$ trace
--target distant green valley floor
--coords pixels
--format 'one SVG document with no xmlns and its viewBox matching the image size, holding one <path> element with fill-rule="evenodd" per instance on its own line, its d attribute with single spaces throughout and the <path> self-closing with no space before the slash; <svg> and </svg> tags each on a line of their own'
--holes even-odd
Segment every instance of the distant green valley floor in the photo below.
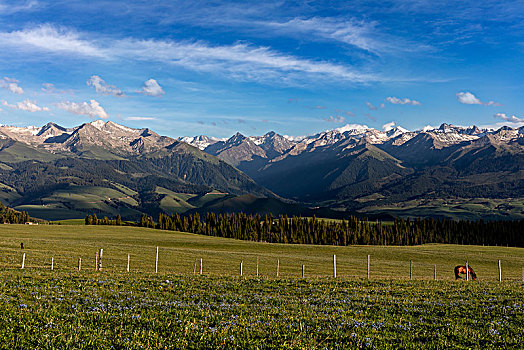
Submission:
<svg viewBox="0 0 524 350">
<path fill-rule="evenodd" d="M 524 219 L 524 198 L 495 199 L 485 198 L 469 199 L 451 198 L 449 199 L 420 199 L 403 202 L 390 205 L 378 206 L 370 206 L 358 211 L 364 215 L 374 215 L 383 213 L 387 213 L 396 217 L 439 217 L 452 219 L 471 220 L 517 220 Z"/>
</svg>

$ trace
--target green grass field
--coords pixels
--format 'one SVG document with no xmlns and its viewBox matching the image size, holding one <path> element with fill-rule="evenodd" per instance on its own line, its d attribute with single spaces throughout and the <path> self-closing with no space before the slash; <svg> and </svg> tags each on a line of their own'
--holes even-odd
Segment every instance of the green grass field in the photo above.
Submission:
<svg viewBox="0 0 524 350">
<path fill-rule="evenodd" d="M 504 280 L 521 280 L 524 263 L 524 250 L 520 248 L 470 246 L 464 245 L 443 245 L 433 244 L 409 247 L 389 246 L 354 246 L 342 247 L 259 243 L 175 232 L 132 227 L 65 225 L 1 225 L 0 230 L 0 268 L 18 267 L 21 261 L 20 242 L 24 242 L 28 269 L 48 267 L 52 256 L 58 269 L 71 270 L 76 268 L 78 258 L 82 258 L 85 266 L 92 267 L 96 250 L 104 248 L 104 265 L 109 271 L 120 272 L 126 270 L 127 254 L 130 254 L 132 270 L 136 272 L 150 272 L 154 271 L 155 249 L 159 247 L 159 272 L 183 274 L 192 273 L 195 259 L 203 258 L 205 274 L 238 276 L 240 261 L 244 260 L 244 273 L 249 276 L 256 274 L 256 262 L 258 257 L 260 276 L 275 277 L 277 260 L 280 259 L 280 277 L 301 277 L 301 265 L 306 266 L 306 275 L 310 277 L 331 277 L 333 255 L 337 255 L 337 268 L 339 277 L 354 278 L 364 278 L 367 274 L 367 255 L 371 255 L 371 278 L 376 279 L 405 279 L 409 277 L 409 261 L 413 259 L 414 279 L 433 279 L 434 265 L 437 265 L 437 274 L 439 280 L 454 280 L 453 267 L 468 261 L 482 281 L 495 281 L 498 277 L 498 259 L 502 262 Z"/>
<path fill-rule="evenodd" d="M 410 247 L 352 246 L 347 247 L 286 245 L 249 242 L 140 228 L 67 225 L 0 225 L 0 338 L 2 348 L 237 348 L 280 348 L 293 349 L 370 348 L 438 349 L 445 348 L 519 348 L 524 328 L 524 292 L 521 280 L 524 263 L 524 250 L 519 248 L 440 245 L 429 245 Z M 453 267 L 467 260 L 477 273 L 478 281 L 454 281 Z M 94 272 L 95 251 L 104 248 L 102 271 Z M 203 258 L 203 276 L 193 276 L 194 261 Z M 332 255 L 337 254 L 338 279 L 332 277 Z M 21 270 L 22 251 L 19 242 L 25 242 L 26 268 Z M 371 257 L 371 280 L 366 279 L 368 253 Z M 502 261 L 503 282 L 499 284 L 497 262 Z M 154 274 L 156 246 L 159 250 L 158 274 Z M 414 280 L 409 281 L 409 260 L 413 260 Z M 131 259 L 131 273 L 126 272 L 128 253 Z M 239 278 L 240 260 L 243 260 L 244 276 Z M 433 268 L 437 265 L 438 281 L 433 281 Z M 306 279 L 301 278 L 301 265 L 306 266 Z M 280 262 L 280 277 L 276 277 L 277 258 Z M 255 277 L 257 257 L 259 261 L 259 278 Z M 78 258 L 82 258 L 82 270 L 78 271 Z M 53 256 L 55 271 L 49 270 Z"/>
</svg>

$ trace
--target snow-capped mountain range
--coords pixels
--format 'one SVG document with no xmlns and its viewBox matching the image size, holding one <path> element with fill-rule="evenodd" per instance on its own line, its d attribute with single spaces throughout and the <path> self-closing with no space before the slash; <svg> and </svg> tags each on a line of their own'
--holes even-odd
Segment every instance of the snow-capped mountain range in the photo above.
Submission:
<svg viewBox="0 0 524 350">
<path fill-rule="evenodd" d="M 236 167 L 251 177 L 258 183 L 284 197 L 310 202 L 355 203 L 346 201 L 360 201 L 369 196 L 398 201 L 411 197 L 445 196 L 449 193 L 467 197 L 471 192 L 482 197 L 493 194 L 518 197 L 524 196 L 524 126 L 518 129 L 505 126 L 497 130 L 455 126 L 451 124 L 443 124 L 436 128 L 427 127 L 422 130 L 410 131 L 399 126 L 392 126 L 381 131 L 362 125 L 350 125 L 298 139 L 294 139 L 271 132 L 261 136 L 245 136 L 239 133 L 226 140 L 214 140 L 205 145 L 194 143 L 192 144 Z M 484 185 L 479 184 L 487 179 L 492 179 Z"/>
<path fill-rule="evenodd" d="M 393 125 L 381 131 L 362 125 L 349 125 L 298 139 L 269 132 L 261 136 L 245 136 L 238 132 L 227 140 L 205 136 L 174 138 L 159 135 L 148 128 L 134 129 L 109 121 L 98 120 L 71 128 L 49 123 L 41 127 L 23 127 L 0 125 L 0 186 L 5 189 L 0 194 L 0 200 L 13 206 L 46 203 L 53 200 L 56 189 L 82 186 L 82 190 L 90 191 L 91 186 L 109 186 L 114 190 L 129 189 L 138 204 L 110 204 L 126 206 L 136 214 L 141 210 L 180 210 L 179 199 L 163 200 L 168 193 L 174 196 L 179 192 L 196 194 L 219 189 L 224 194 L 251 194 L 270 197 L 276 195 L 313 206 L 327 206 L 339 209 L 358 210 L 366 207 L 389 206 L 411 201 L 457 198 L 467 202 L 471 198 L 493 198 L 504 201 L 508 198 L 524 198 L 524 128 L 502 127 L 496 130 L 443 124 L 439 127 L 412 131 Z"/>
<path fill-rule="evenodd" d="M 262 148 L 267 151 L 268 145 L 274 145 L 275 151 L 280 154 L 290 151 L 296 154 L 298 150 L 302 150 L 334 144 L 343 140 L 352 139 L 356 140 L 364 139 L 371 144 L 383 144 L 389 142 L 395 145 L 400 145 L 421 134 L 428 134 L 440 142 L 449 145 L 476 140 L 488 134 L 498 135 L 500 139 L 514 139 L 524 136 L 524 127 L 516 129 L 505 126 L 497 130 L 491 129 L 481 129 L 476 126 L 463 127 L 445 123 L 438 127 L 426 127 L 421 130 L 410 131 L 400 126 L 392 126 L 381 131 L 364 125 L 352 124 L 312 135 L 297 138 L 270 132 L 262 136 L 245 136 L 239 133 L 228 139 L 211 137 L 204 135 L 189 137 L 181 137 L 177 139 L 205 151 L 208 147 L 211 153 L 219 153 L 218 149 L 230 148 L 234 145 L 238 146 L 239 140 L 251 143 Z"/>
</svg>

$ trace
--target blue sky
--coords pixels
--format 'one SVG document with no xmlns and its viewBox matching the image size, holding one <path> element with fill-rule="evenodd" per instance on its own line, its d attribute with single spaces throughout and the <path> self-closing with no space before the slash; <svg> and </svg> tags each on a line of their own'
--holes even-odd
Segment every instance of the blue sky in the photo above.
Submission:
<svg viewBox="0 0 524 350">
<path fill-rule="evenodd" d="M 524 126 L 524 5 L 523 1 L 344 1 L 96 1 L 54 0 L 0 1 L 0 123 L 12 125 L 42 125 L 51 120 L 68 127 L 101 118 L 134 127 L 148 127 L 168 136 L 208 135 L 226 137 L 238 131 L 248 135 L 260 135 L 272 130 L 282 134 L 305 135 L 350 124 L 363 124 L 380 129 L 390 121 L 412 130 L 445 122 L 459 125 L 502 126 Z"/>
</svg>

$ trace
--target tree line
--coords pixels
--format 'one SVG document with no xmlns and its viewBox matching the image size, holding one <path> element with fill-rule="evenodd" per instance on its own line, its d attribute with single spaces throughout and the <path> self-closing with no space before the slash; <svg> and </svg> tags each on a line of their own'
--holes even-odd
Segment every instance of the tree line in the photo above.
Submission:
<svg viewBox="0 0 524 350">
<path fill-rule="evenodd" d="M 374 222 L 352 216 L 345 220 L 334 220 L 300 217 L 247 215 L 243 213 L 224 214 L 207 213 L 204 219 L 198 213 L 187 215 L 168 215 L 160 213 L 157 222 L 150 216 L 143 214 L 137 226 L 166 230 L 187 232 L 211 236 L 276 243 L 332 245 L 416 245 L 428 243 L 486 245 L 504 245 L 524 247 L 524 220 L 504 221 L 475 221 L 426 218 L 407 219 L 397 218 L 392 223 Z M 117 225 L 118 220 L 110 220 L 106 218 L 95 223 L 91 217 L 91 224 Z"/>
<path fill-rule="evenodd" d="M 30 217 L 28 213 L 23 211 L 22 212 L 14 210 L 5 206 L 1 203 L 0 204 L 0 224 L 8 223 L 11 224 L 23 224 L 30 221 Z"/>
<path fill-rule="evenodd" d="M 117 214 L 116 218 L 113 220 L 109 219 L 106 215 L 103 219 L 99 219 L 96 214 L 92 214 L 94 215 L 87 215 L 85 218 L 85 225 L 113 225 L 120 226 L 124 225 L 120 214 Z M 125 223 L 126 226 L 129 223 Z"/>
</svg>

